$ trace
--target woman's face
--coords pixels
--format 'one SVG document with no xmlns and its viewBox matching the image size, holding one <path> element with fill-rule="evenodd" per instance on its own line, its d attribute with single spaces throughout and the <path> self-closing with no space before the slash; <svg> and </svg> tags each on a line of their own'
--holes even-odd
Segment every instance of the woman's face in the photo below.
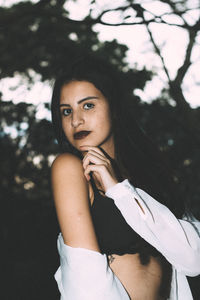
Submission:
<svg viewBox="0 0 200 300">
<path fill-rule="evenodd" d="M 60 110 L 63 130 L 68 140 L 76 149 L 80 151 L 80 146 L 100 146 L 112 157 L 114 157 L 114 146 L 113 137 L 111 129 L 111 125 L 110 110 L 108 102 L 101 92 L 91 83 L 86 81 L 71 81 L 62 87 L 60 101 Z"/>
</svg>

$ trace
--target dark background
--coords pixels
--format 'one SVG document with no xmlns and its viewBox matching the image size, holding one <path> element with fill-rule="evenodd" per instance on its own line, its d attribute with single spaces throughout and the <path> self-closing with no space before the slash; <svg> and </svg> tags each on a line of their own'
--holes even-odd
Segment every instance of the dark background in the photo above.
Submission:
<svg viewBox="0 0 200 300">
<path fill-rule="evenodd" d="M 126 83 L 126 92 L 124 98 L 141 126 L 166 155 L 169 159 L 177 175 L 177 192 L 182 194 L 182 198 L 187 208 L 191 210 L 196 217 L 200 219 L 200 171 L 200 108 L 192 109 L 186 101 L 182 92 L 181 86 L 183 79 L 189 68 L 192 48 L 195 44 L 195 36 L 199 31 L 199 20 L 193 26 L 186 24 L 184 28 L 188 33 L 189 39 L 185 60 L 173 80 L 169 78 L 167 87 L 162 91 L 161 95 L 150 104 L 142 102 L 139 97 L 133 96 L 133 92 L 137 88 L 142 89 L 147 81 L 151 80 L 153 73 L 146 70 L 129 69 L 125 59 L 128 48 L 115 41 L 101 43 L 92 25 L 103 22 L 100 17 L 95 19 L 89 14 L 83 21 L 72 21 L 62 6 L 67 1 L 39 1 L 36 5 L 28 1 L 19 3 L 9 8 L 0 7 L 0 78 L 13 77 L 18 73 L 29 79 L 30 87 L 33 80 L 30 76 L 29 69 L 33 70 L 41 75 L 41 80 L 53 80 L 62 68 L 66 68 L 69 61 L 74 57 L 82 53 L 95 52 L 97 56 L 104 57 L 115 65 L 118 70 L 123 72 Z M 59 260 L 56 247 L 56 241 L 59 230 L 55 213 L 50 184 L 50 167 L 53 157 L 59 153 L 54 137 L 51 123 L 46 119 L 36 119 L 36 107 L 22 99 L 20 103 L 14 104 L 11 98 L 9 102 L 1 100 L 0 121 L 0 150 L 1 170 L 0 174 L 1 216 L 1 241 L 3 252 L 3 267 L 5 282 L 2 288 L 3 295 L 2 300 L 18 300 L 55 300 L 60 298 L 53 276 L 59 264 Z M 144 11 L 140 5 L 133 5 L 135 1 L 126 1 L 127 9 L 131 7 L 135 12 L 141 26 L 146 26 Z M 199 277 L 190 279 L 193 294 L 195 299 L 200 299 L 199 288 Z M 175 5 L 173 1 L 167 1 L 175 14 L 180 8 Z M 69 35 L 74 32 L 77 38 L 72 40 Z M 183 1 L 182 8 L 187 9 L 187 1 Z M 161 52 L 155 46 L 154 51 L 161 56 Z M 14 129 L 18 131 L 16 137 L 12 134 Z M 50 104 L 46 103 L 46 109 L 50 109 Z M 150 34 L 151 43 L 155 42 Z"/>
</svg>

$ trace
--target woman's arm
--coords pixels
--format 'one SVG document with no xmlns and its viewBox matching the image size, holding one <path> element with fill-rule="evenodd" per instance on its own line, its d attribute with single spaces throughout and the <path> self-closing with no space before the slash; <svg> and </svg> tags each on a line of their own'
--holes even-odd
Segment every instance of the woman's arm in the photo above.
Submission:
<svg viewBox="0 0 200 300">
<path fill-rule="evenodd" d="M 161 252 L 172 265 L 179 271 L 190 276 L 197 276 L 200 272 L 200 244 L 199 231 L 200 223 L 196 221 L 196 223 L 184 220 L 178 220 L 168 208 L 157 201 L 145 192 L 140 189 L 136 189 L 129 183 L 127 179 L 120 183 L 116 183 L 116 179 L 113 172 L 111 164 L 105 157 L 101 150 L 97 147 L 84 146 L 88 152 L 84 159 L 83 167 L 84 167 L 86 177 L 91 170 L 97 177 L 108 197 L 113 198 L 116 205 L 121 212 L 128 224 L 141 236 L 148 242 Z M 105 167 L 102 171 L 101 166 Z"/>
<path fill-rule="evenodd" d="M 106 195 L 114 200 L 115 204 L 121 212 L 128 224 L 140 235 L 162 253 L 171 264 L 179 271 L 184 273 L 189 276 L 197 276 L 200 272 L 200 240 L 199 236 L 200 226 L 199 222 L 193 222 L 185 220 L 178 220 L 168 208 L 157 201 L 141 189 L 136 189 L 131 185 L 127 179 L 122 182 L 115 185 L 106 191 Z"/>
<path fill-rule="evenodd" d="M 57 157 L 52 166 L 52 182 L 53 194 L 57 213 L 58 219 L 63 237 L 65 243 L 73 247 L 80 247 L 87 248 L 92 250 L 99 251 L 99 248 L 94 229 L 89 209 L 89 193 L 88 184 L 83 173 L 83 169 L 81 160 L 73 155 L 66 153 Z"/>
<path fill-rule="evenodd" d="M 101 300 L 129 300 L 129 297 L 118 278 L 114 275 L 108 265 L 106 255 L 99 252 L 99 248 L 90 213 L 88 184 L 84 176 L 82 162 L 76 157 L 70 154 L 63 154 L 54 161 L 52 168 L 52 185 L 57 214 L 62 234 L 59 235 L 58 242 L 58 249 L 60 256 L 60 266 L 55 275 L 61 295 L 61 300 L 86 300 L 90 299 Z"/>
</svg>

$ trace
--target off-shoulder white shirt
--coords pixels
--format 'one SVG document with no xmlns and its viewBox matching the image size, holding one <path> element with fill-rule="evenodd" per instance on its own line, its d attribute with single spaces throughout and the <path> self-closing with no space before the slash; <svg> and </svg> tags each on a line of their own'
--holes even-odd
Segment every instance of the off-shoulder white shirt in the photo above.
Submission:
<svg viewBox="0 0 200 300">
<path fill-rule="evenodd" d="M 107 190 L 106 195 L 114 200 L 115 204 L 121 212 L 127 223 L 144 239 L 162 253 L 172 266 L 172 280 L 171 285 L 170 300 L 191 300 L 193 299 L 186 276 L 196 276 L 200 274 L 200 222 L 195 219 L 177 219 L 167 207 L 161 204 L 144 191 L 138 188 L 134 188 L 127 179 L 122 182 L 115 185 Z M 60 256 L 60 266 L 55 275 L 61 295 L 61 300 L 131 300 L 122 284 L 115 274 L 113 273 L 108 264 L 106 254 L 102 254 L 96 251 L 80 248 L 71 247 L 65 244 L 61 234 L 58 236 L 58 249 Z"/>
</svg>

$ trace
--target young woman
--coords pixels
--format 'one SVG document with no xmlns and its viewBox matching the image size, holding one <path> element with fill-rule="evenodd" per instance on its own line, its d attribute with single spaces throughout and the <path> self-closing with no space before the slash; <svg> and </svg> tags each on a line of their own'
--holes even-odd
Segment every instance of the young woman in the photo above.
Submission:
<svg viewBox="0 0 200 300">
<path fill-rule="evenodd" d="M 200 241 L 198 231 L 200 227 L 198 220 L 181 219 L 184 212 L 183 200 L 179 201 L 172 196 L 173 186 L 173 178 L 167 173 L 166 168 L 160 161 L 158 154 L 129 114 L 126 103 L 123 98 L 120 83 L 111 67 L 100 61 L 89 58 L 84 58 L 71 65 L 67 70 L 55 83 L 52 99 L 52 118 L 58 142 L 63 152 L 55 160 L 52 166 L 52 184 L 57 214 L 62 234 L 58 238 L 58 248 L 60 256 L 60 266 L 55 275 L 61 295 L 61 300 L 127 300 L 160 300 L 168 299 L 189 300 L 193 298 L 185 275 L 195 276 L 200 273 Z M 157 197 L 157 201 L 152 196 Z"/>
</svg>

